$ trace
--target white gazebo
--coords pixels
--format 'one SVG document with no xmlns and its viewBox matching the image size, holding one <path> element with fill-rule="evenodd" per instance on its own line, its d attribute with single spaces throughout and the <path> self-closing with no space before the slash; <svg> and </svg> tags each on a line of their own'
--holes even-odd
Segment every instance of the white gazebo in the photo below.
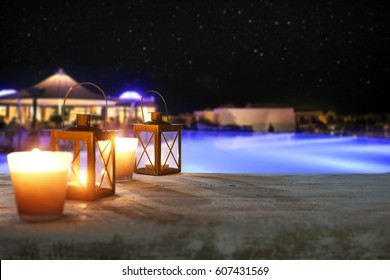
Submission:
<svg viewBox="0 0 390 280">
<path fill-rule="evenodd" d="M 36 104 L 36 119 L 39 121 L 48 121 L 52 115 L 61 115 L 64 98 L 69 88 L 79 83 L 68 75 L 60 68 L 55 74 L 28 88 L 23 89 L 11 94 L 0 96 L 0 114 L 9 119 L 17 118 L 22 125 L 26 125 L 33 119 L 34 101 Z M 106 104 L 103 95 L 94 92 L 82 86 L 79 86 L 74 88 L 68 97 L 65 105 L 73 110 L 99 115 L 102 115 L 102 109 Z M 108 100 L 109 107 L 115 105 L 115 101 Z"/>
</svg>

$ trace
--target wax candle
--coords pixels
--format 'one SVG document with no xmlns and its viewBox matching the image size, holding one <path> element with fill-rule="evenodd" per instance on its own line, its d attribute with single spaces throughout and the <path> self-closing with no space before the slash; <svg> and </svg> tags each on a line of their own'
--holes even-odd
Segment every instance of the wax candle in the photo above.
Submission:
<svg viewBox="0 0 390 280">
<path fill-rule="evenodd" d="M 151 165 L 149 165 L 151 164 L 146 164 L 146 169 L 153 169 L 156 167 Z M 164 169 L 169 169 L 169 164 L 164 164 L 166 165 L 161 165 L 161 168 Z"/>
<path fill-rule="evenodd" d="M 77 179 L 75 178 L 74 178 L 75 180 L 68 183 L 69 186 L 72 187 L 81 187 L 85 188 L 87 184 L 87 176 L 85 172 L 83 171 L 79 171 L 77 175 Z"/>
<path fill-rule="evenodd" d="M 54 152 L 34 150 L 30 152 L 14 152 L 7 155 L 7 158 L 19 216 L 24 220 L 29 221 L 46 221 L 55 219 L 61 216 L 63 211 L 66 193 L 68 173 L 73 157 L 72 153 L 66 152 Z"/>
<path fill-rule="evenodd" d="M 116 169 L 115 173 L 117 181 L 122 181 L 132 179 L 134 170 L 136 153 L 137 150 L 138 140 L 137 138 L 117 137 L 115 144 L 116 149 L 115 153 L 116 153 L 115 159 L 116 165 Z"/>
</svg>

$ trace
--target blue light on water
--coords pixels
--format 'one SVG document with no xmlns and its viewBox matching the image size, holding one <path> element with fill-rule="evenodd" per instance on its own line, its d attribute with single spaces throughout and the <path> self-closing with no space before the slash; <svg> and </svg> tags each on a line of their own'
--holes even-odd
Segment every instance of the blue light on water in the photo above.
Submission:
<svg viewBox="0 0 390 280">
<path fill-rule="evenodd" d="M 267 134 L 218 132 L 192 132 L 184 131 L 183 136 L 183 172 L 229 173 L 318 173 L 322 174 L 331 173 L 381 173 L 390 172 L 390 139 L 380 139 L 315 135 L 289 134 Z"/>
</svg>

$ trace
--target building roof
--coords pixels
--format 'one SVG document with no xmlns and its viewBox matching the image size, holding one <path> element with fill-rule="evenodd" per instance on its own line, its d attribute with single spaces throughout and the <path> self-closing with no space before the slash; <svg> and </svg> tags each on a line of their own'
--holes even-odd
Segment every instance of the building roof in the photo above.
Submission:
<svg viewBox="0 0 390 280">
<path fill-rule="evenodd" d="M 14 104 L 18 100 L 23 104 L 31 103 L 34 94 L 37 94 L 38 105 L 56 105 L 63 100 L 66 94 L 70 88 L 79 83 L 68 75 L 60 68 L 55 74 L 30 87 L 18 91 L 14 94 L 6 95 L 0 97 L 0 103 Z M 97 104 L 105 104 L 104 96 L 94 92 L 81 85 L 74 88 L 67 98 L 66 104 L 71 105 L 77 105 L 81 104 L 93 106 Z"/>
</svg>

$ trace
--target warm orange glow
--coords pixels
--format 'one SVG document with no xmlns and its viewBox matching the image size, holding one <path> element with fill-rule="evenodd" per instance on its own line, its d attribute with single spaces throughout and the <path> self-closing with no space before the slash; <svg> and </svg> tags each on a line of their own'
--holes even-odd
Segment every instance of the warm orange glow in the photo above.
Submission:
<svg viewBox="0 0 390 280">
<path fill-rule="evenodd" d="M 116 178 L 119 180 L 127 179 L 131 179 L 133 175 L 135 163 L 135 159 L 137 148 L 138 143 L 138 139 L 136 138 L 116 137 L 116 155 L 115 159 L 116 163 Z"/>
<path fill-rule="evenodd" d="M 81 185 L 86 185 L 87 183 L 87 174 L 82 172 L 80 173 L 79 173 L 78 177 L 79 181 L 83 184 Z"/>
<path fill-rule="evenodd" d="M 55 152 L 41 151 L 35 149 L 30 152 L 16 152 L 10 153 L 7 157 L 13 186 L 19 215 L 24 219 L 29 221 L 50 220 L 58 217 L 62 214 L 66 195 L 67 179 L 73 155 L 67 152 Z"/>
</svg>

